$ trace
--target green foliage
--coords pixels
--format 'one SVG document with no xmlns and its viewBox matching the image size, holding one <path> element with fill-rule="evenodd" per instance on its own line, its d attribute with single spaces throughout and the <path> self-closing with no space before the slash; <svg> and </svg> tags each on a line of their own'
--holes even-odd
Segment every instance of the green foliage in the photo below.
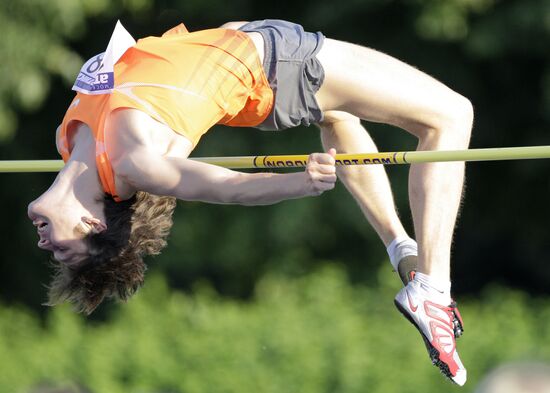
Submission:
<svg viewBox="0 0 550 393">
<path fill-rule="evenodd" d="M 71 41 L 82 37 L 87 31 L 87 18 L 107 13 L 111 14 L 121 7 L 129 11 L 138 12 L 149 6 L 151 0 L 128 0 L 115 2 L 91 0 L 78 1 L 74 0 L 67 1 L 63 0 L 5 0 L 0 3 L 0 51 L 2 58 L 0 65 L 0 75 L 4 76 L 0 89 L 0 142 L 11 140 L 16 128 L 16 110 L 33 111 L 43 104 L 49 91 L 51 76 L 60 76 L 68 87 L 81 66 L 83 59 L 70 45 Z"/>
<path fill-rule="evenodd" d="M 460 302 L 466 321 L 466 335 L 458 341 L 462 356 L 469 369 L 470 383 L 462 390 L 445 381 L 430 363 L 418 333 L 394 308 L 392 299 L 399 287 L 396 275 L 386 268 L 379 271 L 377 287 L 350 286 L 342 269 L 332 265 L 326 265 L 315 273 L 290 280 L 282 276 L 271 275 L 259 282 L 253 301 L 246 303 L 219 298 L 206 286 L 197 286 L 192 296 L 170 290 L 160 275 L 149 277 L 145 289 L 128 304 L 120 307 L 107 322 L 91 323 L 62 306 L 49 312 L 44 327 L 28 311 L 4 306 L 0 308 L 0 392 L 30 392 L 32 386 L 81 386 L 98 393 L 139 392 L 270 392 L 299 393 L 346 392 L 399 393 L 455 391 L 470 392 L 487 371 L 504 361 L 529 359 L 550 360 L 550 350 L 546 344 L 550 338 L 550 308 L 547 301 L 534 301 L 521 293 L 494 288 L 479 299 Z"/>
<path fill-rule="evenodd" d="M 472 14 L 479 14 L 485 12 L 494 6 L 494 0 L 416 0 L 423 6 L 416 23 L 417 31 L 424 37 L 429 38 L 447 40 L 458 40 L 463 39 L 467 36 L 469 28 L 469 16 Z"/>
</svg>

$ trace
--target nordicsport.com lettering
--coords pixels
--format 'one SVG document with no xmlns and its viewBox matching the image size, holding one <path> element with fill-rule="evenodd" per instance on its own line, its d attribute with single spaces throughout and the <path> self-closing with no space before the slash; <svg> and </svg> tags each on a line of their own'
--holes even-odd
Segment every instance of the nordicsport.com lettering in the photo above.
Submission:
<svg viewBox="0 0 550 393">
<path fill-rule="evenodd" d="M 398 162 L 392 158 L 375 158 L 371 159 L 365 158 L 367 159 L 352 159 L 336 160 L 336 165 L 352 165 L 385 164 L 394 164 Z M 277 161 L 266 161 L 265 166 L 269 168 L 286 167 L 303 167 L 307 165 L 307 161 L 303 160 L 279 160 Z"/>
</svg>

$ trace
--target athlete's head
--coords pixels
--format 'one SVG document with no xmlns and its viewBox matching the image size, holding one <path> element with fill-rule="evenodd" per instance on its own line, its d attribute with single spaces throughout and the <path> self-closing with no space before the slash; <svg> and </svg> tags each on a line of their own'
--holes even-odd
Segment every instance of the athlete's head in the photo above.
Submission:
<svg viewBox="0 0 550 393">
<path fill-rule="evenodd" d="M 126 201 L 116 202 L 108 195 L 98 202 L 101 209 L 91 214 L 93 207 L 84 209 L 77 203 L 67 204 L 58 201 L 57 205 L 53 204 L 47 192 L 31 203 L 28 210 L 29 217 L 38 228 L 39 240 L 38 247 L 53 252 L 55 273 L 49 288 L 48 306 L 67 301 L 71 302 L 79 312 L 91 313 L 107 296 L 127 300 L 142 285 L 146 268 L 142 258 L 147 255 L 158 254 L 166 244 L 166 238 L 172 224 L 172 214 L 175 207 L 175 199 L 170 197 L 160 197 L 139 191 L 135 196 Z"/>
</svg>

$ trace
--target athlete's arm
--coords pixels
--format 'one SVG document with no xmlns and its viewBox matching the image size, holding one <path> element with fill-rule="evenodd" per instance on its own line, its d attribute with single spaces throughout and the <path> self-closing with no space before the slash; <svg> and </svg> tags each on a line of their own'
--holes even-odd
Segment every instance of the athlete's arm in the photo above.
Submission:
<svg viewBox="0 0 550 393">
<path fill-rule="evenodd" d="M 315 153 L 310 156 L 305 172 L 284 174 L 268 173 L 244 173 L 179 157 L 164 157 L 144 146 L 139 146 L 113 165 L 116 175 L 135 189 L 159 195 L 173 196 L 183 200 L 216 203 L 251 205 L 263 205 L 276 203 L 283 200 L 318 195 L 333 188 L 337 179 L 335 171 L 334 149 L 329 153 Z"/>
</svg>

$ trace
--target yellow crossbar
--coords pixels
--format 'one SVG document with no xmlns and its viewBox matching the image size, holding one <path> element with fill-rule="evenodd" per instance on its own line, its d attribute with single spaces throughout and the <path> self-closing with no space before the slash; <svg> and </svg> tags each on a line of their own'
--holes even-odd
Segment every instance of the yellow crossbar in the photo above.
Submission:
<svg viewBox="0 0 550 393">
<path fill-rule="evenodd" d="M 550 158 L 550 146 L 529 146 L 527 147 L 499 148 L 475 149 L 447 151 L 418 151 L 351 154 L 336 154 L 336 165 L 367 165 L 380 164 L 384 165 L 458 161 L 479 161 L 536 159 Z M 265 156 L 247 156 L 190 158 L 198 161 L 233 169 L 266 168 L 281 168 L 304 167 L 307 163 L 308 155 L 270 155 Z M 0 161 L 0 172 L 57 172 L 63 167 L 63 160 L 20 160 L 8 161 Z"/>
</svg>

